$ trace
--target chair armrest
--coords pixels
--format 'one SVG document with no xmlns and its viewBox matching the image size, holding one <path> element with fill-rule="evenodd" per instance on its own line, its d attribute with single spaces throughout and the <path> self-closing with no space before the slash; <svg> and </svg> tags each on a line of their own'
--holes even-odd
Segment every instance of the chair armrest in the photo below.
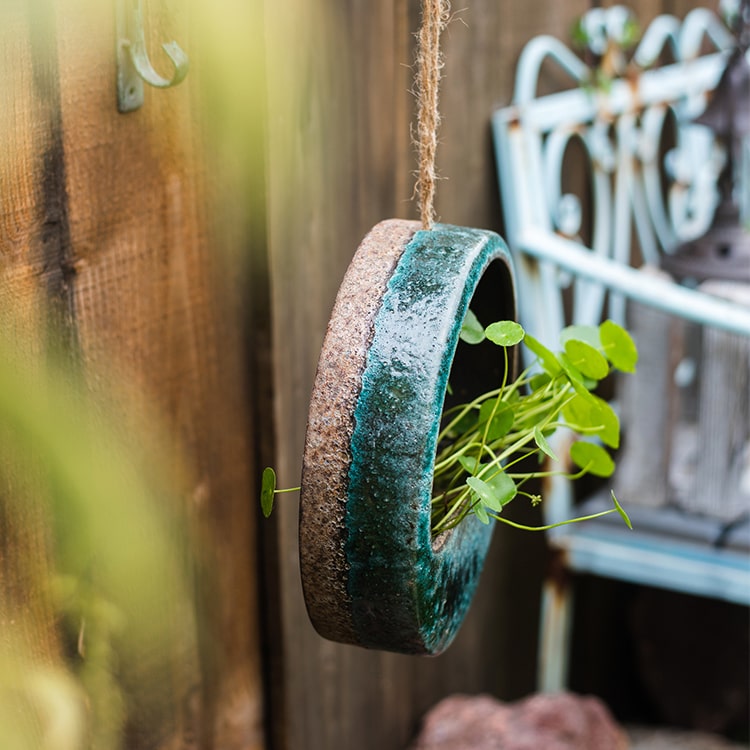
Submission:
<svg viewBox="0 0 750 750">
<path fill-rule="evenodd" d="M 640 302 L 682 318 L 750 337 L 750 309 L 728 301 L 640 271 L 596 254 L 574 241 L 542 229 L 526 226 L 515 239 L 516 249 L 528 254 L 539 260 L 551 263 L 575 274 L 600 283 L 612 290 Z"/>
</svg>

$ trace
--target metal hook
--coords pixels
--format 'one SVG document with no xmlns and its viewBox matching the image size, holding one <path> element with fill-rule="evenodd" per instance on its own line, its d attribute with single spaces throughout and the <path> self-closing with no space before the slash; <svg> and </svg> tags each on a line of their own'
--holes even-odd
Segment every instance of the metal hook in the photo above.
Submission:
<svg viewBox="0 0 750 750">
<path fill-rule="evenodd" d="M 116 22 L 117 26 L 117 81 L 118 109 L 122 114 L 138 109 L 143 103 L 143 82 L 157 88 L 168 88 L 178 85 L 186 77 L 188 70 L 188 57 L 175 40 L 161 45 L 174 67 L 172 78 L 164 78 L 155 70 L 149 58 L 146 47 L 142 6 L 142 0 L 117 0 Z"/>
</svg>

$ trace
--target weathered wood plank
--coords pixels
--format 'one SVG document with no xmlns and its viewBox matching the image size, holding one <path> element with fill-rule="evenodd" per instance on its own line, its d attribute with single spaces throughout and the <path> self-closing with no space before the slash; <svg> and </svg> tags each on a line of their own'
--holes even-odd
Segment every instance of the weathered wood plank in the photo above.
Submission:
<svg viewBox="0 0 750 750">
<path fill-rule="evenodd" d="M 55 125 L 58 113 L 53 99 L 47 95 L 55 90 L 57 78 L 54 56 L 48 52 L 50 28 L 34 23 L 33 5 L 18 1 L 3 4 L 0 14 L 4 43 L 0 51 L 0 181 L 0 295 L 3 338 L 13 343 L 20 358 L 32 362 L 47 351 L 50 302 L 61 311 L 67 306 L 61 269 L 65 233 L 57 232 L 65 208 L 54 188 L 60 184 L 60 153 L 55 144 Z M 0 552 L 0 624 L 10 644 L 16 643 L 30 661 L 29 668 L 59 666 L 61 654 L 51 606 L 44 584 L 50 579 L 51 559 L 42 497 L 38 494 L 37 477 L 21 477 L 4 456 L 0 489 L 2 500 L 2 548 Z M 13 654 L 5 648 L 3 658 Z"/>
<path fill-rule="evenodd" d="M 672 450 L 672 428 L 675 422 L 674 371 L 677 364 L 678 334 L 683 331 L 680 322 L 658 310 L 632 302 L 628 309 L 628 326 L 639 349 L 639 361 L 637 372 L 621 379 L 618 383 L 622 405 L 622 431 L 625 444 L 618 460 L 616 480 L 619 495 L 633 504 L 654 508 L 666 506 L 671 500 L 668 485 L 669 460 Z M 655 269 L 642 269 L 643 273 L 661 273 Z"/>
<path fill-rule="evenodd" d="M 706 327 L 701 330 L 702 340 L 697 415 L 697 449 L 693 465 L 694 473 L 692 486 L 681 505 L 688 510 L 730 523 L 747 516 L 750 511 L 750 391 L 750 339 Z M 702 284 L 705 291 L 750 307 L 750 284 L 713 280 Z"/>
<path fill-rule="evenodd" d="M 212 213 L 226 196 L 217 189 L 217 174 L 210 173 L 203 147 L 202 88 L 212 82 L 192 73 L 180 88 L 161 92 L 147 88 L 145 106 L 137 112 L 121 116 L 115 109 L 114 3 L 58 2 L 63 136 L 69 207 L 75 317 L 84 367 L 93 386 L 119 389 L 119 415 L 124 429 L 158 425 L 144 440 L 166 438 L 166 450 L 177 458 L 167 472 L 181 489 L 184 505 L 180 512 L 196 532 L 195 556 L 202 569 L 196 581 L 200 608 L 184 626 L 185 641 L 174 645 L 183 662 L 163 689 L 174 690 L 173 735 L 160 739 L 161 747 L 187 747 L 198 741 L 215 748 L 253 748 L 263 746 L 253 508 L 247 501 L 251 493 L 249 419 L 242 338 L 243 312 L 239 274 L 232 267 L 226 242 L 245 242 L 241 228 L 219 235 L 215 230 L 222 222 Z M 149 5 L 148 30 L 152 50 L 173 37 L 189 50 L 191 37 L 201 29 L 200 18 L 176 2 Z M 170 616 L 170 592 L 165 592 L 165 618 Z M 155 56 L 154 64 L 162 68 L 166 59 Z"/>
<path fill-rule="evenodd" d="M 0 59 L 2 110 L 0 114 L 0 159 L 2 198 L 0 202 L 0 250 L 2 265 L 0 280 L 3 294 L 8 296 L 17 315 L 15 325 L 29 326 L 27 332 L 32 335 L 18 337 L 19 345 L 33 348 L 43 343 L 38 337 L 43 334 L 48 307 L 47 298 L 61 311 L 60 322 L 65 323 L 66 291 L 62 268 L 68 251 L 67 222 L 64 189 L 64 168 L 59 141 L 59 107 L 54 26 L 44 15 L 41 0 L 29 3 L 12 2 L 3 6 L 4 44 Z"/>
</svg>

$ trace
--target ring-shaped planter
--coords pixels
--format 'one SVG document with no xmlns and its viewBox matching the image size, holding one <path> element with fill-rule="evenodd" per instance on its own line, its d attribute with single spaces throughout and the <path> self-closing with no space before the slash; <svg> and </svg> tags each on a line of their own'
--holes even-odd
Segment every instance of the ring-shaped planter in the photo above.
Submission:
<svg viewBox="0 0 750 750">
<path fill-rule="evenodd" d="M 300 560 L 305 600 L 312 623 L 322 636 L 341 642 L 405 653 L 437 654 L 446 648 L 456 633 L 471 602 L 493 530 L 471 515 L 454 529 L 432 538 L 430 527 L 432 479 L 441 416 L 462 322 L 480 280 L 492 274 L 493 285 L 486 290 L 496 320 L 516 317 L 512 265 L 505 243 L 493 232 L 440 225 L 427 232 L 415 222 L 391 220 L 378 224 L 361 243 L 341 285 L 325 337 L 311 399 L 303 463 L 300 518 Z"/>
</svg>

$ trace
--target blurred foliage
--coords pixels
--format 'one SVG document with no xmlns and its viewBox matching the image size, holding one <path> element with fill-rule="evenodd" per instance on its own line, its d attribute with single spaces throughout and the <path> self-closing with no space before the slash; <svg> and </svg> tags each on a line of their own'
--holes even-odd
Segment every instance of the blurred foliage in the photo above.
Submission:
<svg viewBox="0 0 750 750">
<path fill-rule="evenodd" d="M 0 378 L 0 747 L 4 750 L 112 750 L 166 746 L 179 721 L 176 700 L 185 698 L 197 671 L 197 610 L 193 579 L 199 547 L 187 537 L 179 458 L 161 450 L 178 440 L 163 440 L 156 420 L 134 426 L 125 395 L 117 393 L 118 409 L 84 383 L 71 352 L 49 354 L 50 343 L 76 339 L 49 326 L 35 296 L 16 300 L 13 277 L 3 268 L 3 312 L 16 303 L 25 308 L 0 318 Z M 169 71 L 158 43 L 175 38 L 190 56 L 191 71 L 179 92 L 147 92 L 146 114 L 127 115 L 117 126 L 143 129 L 143 138 L 160 138 L 176 151 L 206 150 L 205 191 L 214 203 L 215 223 L 225 225 L 228 261 L 239 266 L 247 260 L 247 237 L 264 231 L 266 84 L 263 3 L 258 0 L 205 0 L 144 2 L 149 44 L 157 70 Z M 30 241 L 15 224 L 13 200 L 34 192 L 19 189 L 34 177 L 32 159 L 44 160 L 45 129 L 77 102 L 60 101 L 54 72 L 60 59 L 70 61 L 79 47 L 88 60 L 101 59 L 101 67 L 72 70 L 93 89 L 79 92 L 87 100 L 105 78 L 114 98 L 114 4 L 96 0 L 2 0 L 0 10 L 0 182 L 0 262 L 20 263 Z M 158 105 L 192 108 L 193 119 L 174 116 L 170 132 L 150 133 L 148 125 L 159 95 Z M 304 24 L 307 12 L 303 6 L 290 23 Z M 296 74 L 273 85 L 291 87 Z M 33 122 L 38 109 L 50 122 Z M 108 387 L 110 374 L 98 376 Z"/>
<path fill-rule="evenodd" d="M 105 403 L 88 392 L 72 370 L 55 357 L 23 358 L 9 340 L 0 338 L 0 485 L 2 544 L 0 551 L 0 728 L 3 750 L 78 750 L 85 747 L 112 750 L 122 747 L 129 716 L 138 716 L 138 725 L 167 723 L 175 710 L 173 685 L 194 647 L 194 604 L 190 587 L 186 536 L 175 514 L 176 494 L 153 469 L 160 461 L 142 455 L 136 440 L 120 435 Z"/>
</svg>

